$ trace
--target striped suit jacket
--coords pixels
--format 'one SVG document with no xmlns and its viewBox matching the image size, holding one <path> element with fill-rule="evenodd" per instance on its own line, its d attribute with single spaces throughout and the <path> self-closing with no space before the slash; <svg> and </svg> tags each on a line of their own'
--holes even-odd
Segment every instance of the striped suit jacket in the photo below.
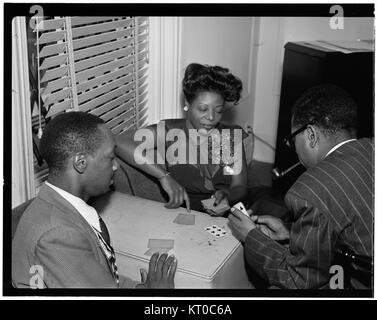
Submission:
<svg viewBox="0 0 377 320">
<path fill-rule="evenodd" d="M 293 222 L 290 232 L 289 247 L 285 247 L 269 238 L 256 229 L 250 231 L 245 242 L 245 253 L 248 264 L 272 285 L 282 288 L 324 288 L 328 287 L 331 275 L 329 270 L 334 262 L 335 249 L 343 245 L 347 246 L 357 254 L 372 257 L 373 243 L 374 183 L 374 140 L 365 138 L 357 141 L 351 141 L 341 146 L 324 159 L 316 166 L 303 173 L 287 193 L 285 201 L 293 216 Z"/>
<path fill-rule="evenodd" d="M 43 185 L 38 195 L 22 215 L 12 242 L 12 280 L 16 288 L 29 288 L 33 286 L 40 288 L 116 288 L 116 282 L 113 276 L 110 263 L 100 245 L 93 229 L 74 207 L 59 194 L 48 186 Z M 124 277 L 122 277 L 120 286 L 135 285 Z"/>
</svg>

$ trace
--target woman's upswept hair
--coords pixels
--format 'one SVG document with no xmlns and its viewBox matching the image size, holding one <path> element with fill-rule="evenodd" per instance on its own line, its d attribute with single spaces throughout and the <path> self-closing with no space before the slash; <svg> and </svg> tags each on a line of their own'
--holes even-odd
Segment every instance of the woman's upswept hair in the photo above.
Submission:
<svg viewBox="0 0 377 320">
<path fill-rule="evenodd" d="M 235 104 L 239 101 L 242 89 L 242 83 L 240 79 L 229 72 L 229 69 L 218 66 L 203 65 L 196 63 L 192 63 L 187 66 L 182 83 L 183 91 L 186 100 L 190 103 L 195 99 L 198 93 L 205 91 L 215 92 L 221 95 L 226 102 L 232 102 Z"/>
</svg>

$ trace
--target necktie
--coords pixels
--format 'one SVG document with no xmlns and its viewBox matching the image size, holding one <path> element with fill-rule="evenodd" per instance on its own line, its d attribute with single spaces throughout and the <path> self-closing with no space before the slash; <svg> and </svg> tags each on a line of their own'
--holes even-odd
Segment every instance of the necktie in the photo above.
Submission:
<svg viewBox="0 0 377 320">
<path fill-rule="evenodd" d="M 107 228 L 105 223 L 101 217 L 99 215 L 99 221 L 101 229 L 101 234 L 103 238 L 110 247 L 110 236 Z"/>
<path fill-rule="evenodd" d="M 109 259 L 116 282 L 119 288 L 119 278 L 118 271 L 116 263 L 115 254 L 113 249 L 111 245 L 110 244 L 110 236 L 107 228 L 105 223 L 99 215 L 99 220 L 101 231 L 101 236 L 106 243 L 111 255 Z"/>
</svg>

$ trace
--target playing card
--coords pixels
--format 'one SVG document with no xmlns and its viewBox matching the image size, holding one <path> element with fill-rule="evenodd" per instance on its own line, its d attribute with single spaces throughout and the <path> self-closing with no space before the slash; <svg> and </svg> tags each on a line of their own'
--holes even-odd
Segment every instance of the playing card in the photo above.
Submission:
<svg viewBox="0 0 377 320">
<path fill-rule="evenodd" d="M 233 210 L 233 208 L 237 209 L 243 213 L 245 215 L 249 217 L 250 217 L 250 216 L 247 211 L 245 207 L 242 202 L 240 202 L 236 204 L 232 207 Z M 231 211 L 233 211 L 232 209 Z"/>
<path fill-rule="evenodd" d="M 201 201 L 203 206 L 203 208 L 212 210 L 214 202 L 215 202 L 215 198 L 208 198 L 210 199 L 203 200 Z"/>
<path fill-rule="evenodd" d="M 149 239 L 148 242 L 148 248 L 168 249 L 170 249 L 174 247 L 174 240 L 170 239 Z"/>
<path fill-rule="evenodd" d="M 205 228 L 205 230 L 213 236 L 217 237 L 218 238 L 222 237 L 228 234 L 226 230 L 221 228 L 216 225 L 212 225 Z"/>
<path fill-rule="evenodd" d="M 164 248 L 150 248 L 143 254 L 149 256 L 150 256 L 154 254 L 155 252 L 159 252 L 160 254 L 167 253 L 172 249 Z"/>
<path fill-rule="evenodd" d="M 214 206 L 215 198 L 212 198 L 204 200 L 201 201 L 204 209 L 209 210 L 211 210 L 217 213 L 221 213 L 224 212 L 230 208 L 228 203 L 227 199 L 224 198 L 217 206 Z"/>
<path fill-rule="evenodd" d="M 179 213 L 173 222 L 178 224 L 187 225 L 194 225 L 195 223 L 195 215 L 193 214 L 183 213 Z"/>
</svg>

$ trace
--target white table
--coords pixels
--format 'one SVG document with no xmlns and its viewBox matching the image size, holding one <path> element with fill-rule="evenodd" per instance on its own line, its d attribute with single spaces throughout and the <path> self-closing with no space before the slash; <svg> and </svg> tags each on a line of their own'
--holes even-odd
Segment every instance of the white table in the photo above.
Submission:
<svg viewBox="0 0 377 320">
<path fill-rule="evenodd" d="M 242 245 L 232 234 L 226 218 L 210 216 L 200 212 L 194 211 L 190 212 L 196 215 L 195 225 L 180 225 L 172 222 L 179 213 L 185 213 L 187 209 L 166 209 L 163 203 L 153 201 L 117 192 L 112 192 L 97 200 L 94 205 L 100 213 L 108 228 L 116 255 L 119 273 L 140 283 L 140 268 L 148 269 L 148 264 L 150 257 L 144 254 L 148 249 L 148 239 L 174 239 L 174 247 L 168 254 L 174 254 L 178 261 L 178 266 L 175 278 L 175 288 L 252 288 L 245 270 Z M 221 238 L 215 238 L 203 229 L 214 224 L 227 230 L 228 234 Z"/>
</svg>

